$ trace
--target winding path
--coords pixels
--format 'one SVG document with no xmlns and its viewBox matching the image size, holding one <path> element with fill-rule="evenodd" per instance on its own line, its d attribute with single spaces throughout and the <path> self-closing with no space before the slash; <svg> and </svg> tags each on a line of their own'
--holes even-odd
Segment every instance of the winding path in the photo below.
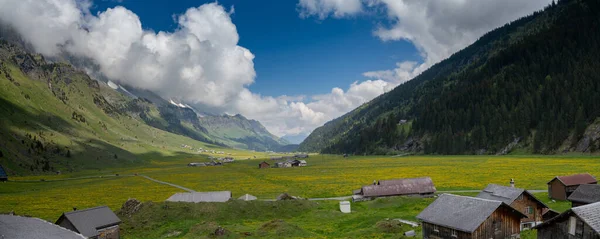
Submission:
<svg viewBox="0 0 600 239">
<path fill-rule="evenodd" d="M 163 184 L 178 188 L 192 193 L 197 191 L 191 190 L 193 189 L 186 188 L 182 186 L 166 182 L 154 179 L 150 177 L 144 175 L 140 175 L 140 176 L 152 181 Z"/>
</svg>

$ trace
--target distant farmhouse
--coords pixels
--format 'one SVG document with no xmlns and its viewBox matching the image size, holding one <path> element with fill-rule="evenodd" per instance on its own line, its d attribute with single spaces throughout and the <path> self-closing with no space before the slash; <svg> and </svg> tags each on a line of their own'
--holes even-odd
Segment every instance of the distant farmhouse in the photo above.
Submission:
<svg viewBox="0 0 600 239">
<path fill-rule="evenodd" d="M 7 181 L 8 179 L 7 173 L 6 172 L 2 166 L 1 164 L 0 166 L 0 181 Z"/>
<path fill-rule="evenodd" d="M 201 192 L 181 193 L 177 193 L 168 198 L 167 201 L 172 202 L 191 202 L 195 203 L 204 202 L 226 202 L 230 200 L 233 194 L 229 191 L 218 191 L 216 192 Z"/>
<path fill-rule="evenodd" d="M 56 222 L 56 224 L 62 227 L 81 234 L 87 238 L 94 239 L 117 239 L 120 237 L 119 232 L 119 225 L 122 221 L 106 206 L 97 207 L 81 210 L 77 210 L 70 212 L 63 213 Z"/>
<path fill-rule="evenodd" d="M 431 178 L 429 177 L 424 177 L 420 178 L 412 178 L 389 180 L 381 180 L 373 185 L 363 186 L 361 189 L 353 191 L 355 195 L 354 199 L 357 201 L 366 198 L 371 198 L 393 196 L 412 196 L 431 197 L 436 191 L 436 189 Z"/>
<path fill-rule="evenodd" d="M 260 163 L 258 167 L 260 169 L 266 168 L 270 168 L 270 164 L 264 161 Z"/>
<path fill-rule="evenodd" d="M 87 239 L 83 235 L 38 218 L 25 217 L 9 215 L 0 215 L 0 238 L 13 239 L 35 239 L 39 238 L 50 239 Z"/>
<path fill-rule="evenodd" d="M 547 183 L 548 185 L 548 194 L 550 198 L 558 200 L 565 200 L 576 190 L 579 185 L 586 184 L 597 184 L 597 180 L 591 175 L 586 173 L 587 174 L 579 174 L 567 176 L 557 176 Z"/>
<path fill-rule="evenodd" d="M 600 185 L 594 184 L 583 184 L 578 187 L 567 199 L 572 202 L 572 207 L 576 207 L 593 203 L 600 202 Z"/>
<path fill-rule="evenodd" d="M 511 187 L 508 187 L 494 184 L 490 184 L 476 197 L 491 200 L 501 201 L 523 213 L 527 217 L 522 219 L 521 220 L 521 230 L 532 228 L 534 226 L 543 222 L 542 216 L 545 209 L 549 209 L 546 205 L 526 190 L 514 187 L 514 181 L 511 179 Z"/>
<path fill-rule="evenodd" d="M 284 162 L 279 162 L 275 163 L 275 168 L 288 168 L 292 167 L 292 165 L 291 161 L 288 161 Z"/>
<path fill-rule="evenodd" d="M 189 163 L 188 166 L 191 167 L 202 167 L 207 165 L 204 163 L 198 163 L 192 162 L 194 163 Z"/>
<path fill-rule="evenodd" d="M 298 158 L 309 158 L 309 155 L 307 154 L 297 154 L 293 157 Z"/>
<path fill-rule="evenodd" d="M 292 166 L 295 167 L 303 167 L 307 166 L 307 161 L 305 160 L 295 160 L 291 162 Z"/>
<path fill-rule="evenodd" d="M 593 239 L 600 239 L 600 202 L 596 203 L 575 207 L 537 226 L 536 226 L 538 239 L 556 238 L 570 238 Z"/>
<path fill-rule="evenodd" d="M 501 201 L 489 200 L 480 198 L 442 194 L 431 204 L 420 213 L 417 217 L 422 223 L 422 228 L 423 238 L 445 238 L 468 239 L 509 238 L 518 238 L 520 234 L 520 220 L 526 216 Z"/>
</svg>

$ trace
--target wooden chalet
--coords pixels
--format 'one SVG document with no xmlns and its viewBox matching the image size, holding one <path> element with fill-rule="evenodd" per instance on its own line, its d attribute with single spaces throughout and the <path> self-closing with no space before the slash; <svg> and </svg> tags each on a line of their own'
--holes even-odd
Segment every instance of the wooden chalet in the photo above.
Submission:
<svg viewBox="0 0 600 239">
<path fill-rule="evenodd" d="M 62 227 L 81 234 L 87 238 L 94 239 L 120 239 L 119 230 L 119 225 L 121 221 L 114 213 L 111 209 L 106 206 L 97 207 L 81 210 L 77 210 L 69 212 L 63 213 L 56 222 L 56 224 Z"/>
<path fill-rule="evenodd" d="M 490 184 L 481 192 L 476 196 L 479 198 L 501 201 L 523 213 L 526 217 L 521 219 L 521 230 L 532 228 L 534 226 L 543 222 L 543 218 L 542 217 L 544 209 L 549 208 L 544 203 L 537 199 L 534 195 L 523 189 L 513 187 L 515 182 L 511 180 L 511 187 L 503 186 L 495 184 Z"/>
<path fill-rule="evenodd" d="M 583 184 L 578 187 L 568 198 L 568 200 L 572 202 L 572 207 L 575 207 L 589 204 L 593 203 L 600 202 L 600 185 L 594 184 Z"/>
<path fill-rule="evenodd" d="M 569 239 L 573 238 L 586 239 L 600 239 L 600 202 L 596 203 L 575 207 L 537 226 L 536 226 L 538 239 L 554 239 L 565 238 Z"/>
<path fill-rule="evenodd" d="M 7 173 L 6 172 L 2 166 L 1 164 L 0 166 L 0 181 L 7 181 L 8 179 Z"/>
<path fill-rule="evenodd" d="M 472 197 L 460 196 L 448 194 L 442 194 L 432 203 L 420 213 L 417 217 L 422 223 L 422 231 L 424 239 L 439 239 L 446 238 L 469 239 L 494 239 L 517 238 L 520 234 L 520 220 L 525 217 L 521 212 L 500 201 Z"/>
<path fill-rule="evenodd" d="M 597 180 L 591 175 L 586 173 L 584 174 L 579 174 L 567 176 L 557 176 L 547 183 L 548 185 L 548 194 L 550 198 L 558 200 L 565 200 L 576 190 L 579 185 L 586 184 L 597 184 Z"/>
<path fill-rule="evenodd" d="M 367 198 L 383 197 L 392 196 L 420 196 L 427 197 L 432 196 L 437 191 L 430 177 L 423 177 L 421 178 L 409 178 L 403 179 L 385 180 L 381 180 L 373 185 L 363 186 L 357 194 Z"/>
<path fill-rule="evenodd" d="M 270 164 L 264 161 L 260 163 L 258 167 L 260 169 L 266 168 L 270 168 Z"/>
</svg>

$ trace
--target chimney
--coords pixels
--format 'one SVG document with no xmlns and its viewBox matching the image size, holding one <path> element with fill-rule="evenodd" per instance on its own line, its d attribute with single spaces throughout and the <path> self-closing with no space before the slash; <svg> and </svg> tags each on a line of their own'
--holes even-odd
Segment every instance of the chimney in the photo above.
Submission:
<svg viewBox="0 0 600 239">
<path fill-rule="evenodd" d="M 510 184 L 511 185 L 509 186 L 514 188 L 515 187 L 515 183 L 514 179 L 511 178 Z"/>
</svg>

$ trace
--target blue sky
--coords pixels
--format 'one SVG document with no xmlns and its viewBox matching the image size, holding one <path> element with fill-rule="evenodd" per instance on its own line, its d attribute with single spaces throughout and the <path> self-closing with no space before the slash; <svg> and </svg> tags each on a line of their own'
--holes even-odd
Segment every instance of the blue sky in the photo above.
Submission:
<svg viewBox="0 0 600 239">
<path fill-rule="evenodd" d="M 274 135 L 305 135 L 327 122 L 340 116 L 405 82 L 475 41 L 486 32 L 538 10 L 549 4 L 552 0 L 286 0 L 222 0 L 218 2 L 200 0 L 6 0 L 0 11 L 0 21 L 11 25 L 40 53 L 50 57 L 59 55 L 62 51 L 92 60 L 97 66 L 94 73 L 103 75 L 115 83 L 152 91 L 164 98 L 189 105 L 197 110 L 217 114 L 240 114 L 259 121 Z"/>
<path fill-rule="evenodd" d="M 372 34 L 375 25 L 388 23 L 386 18 L 374 14 L 357 16 L 346 19 L 334 19 L 300 18 L 297 6 L 298 2 L 289 0 L 268 0 L 262 1 L 236 0 L 222 0 L 218 2 L 228 9 L 234 5 L 235 13 L 231 16 L 240 36 L 239 45 L 249 49 L 256 57 L 254 61 L 257 77 L 254 84 L 249 87 L 253 92 L 271 96 L 286 95 L 311 95 L 328 93 L 335 87 L 345 88 L 355 81 L 366 80 L 362 73 L 370 71 L 394 68 L 396 62 L 407 60 L 421 61 L 417 51 L 413 45 L 406 41 L 383 41 Z M 107 8 L 122 5 L 136 13 L 140 18 L 144 28 L 156 31 L 173 31 L 178 26 L 173 17 L 174 14 L 182 14 L 186 9 L 215 1 L 181 0 L 176 1 L 154 0 L 123 0 L 122 2 L 110 1 L 96 1 L 93 11 L 103 11 Z"/>
</svg>

